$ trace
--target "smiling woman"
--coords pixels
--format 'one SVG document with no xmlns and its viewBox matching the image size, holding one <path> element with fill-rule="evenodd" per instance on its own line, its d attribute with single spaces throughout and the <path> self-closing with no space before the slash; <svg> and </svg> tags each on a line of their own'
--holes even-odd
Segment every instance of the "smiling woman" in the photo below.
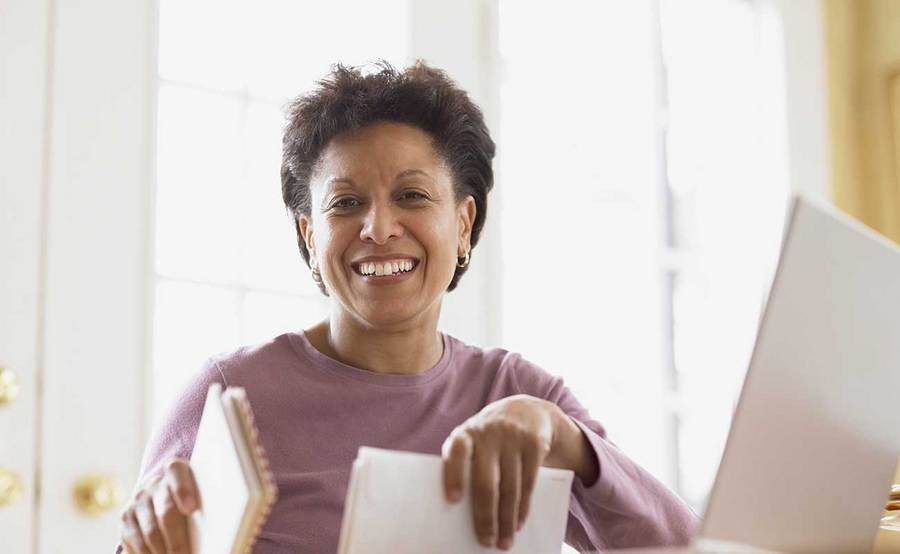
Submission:
<svg viewBox="0 0 900 554">
<path fill-rule="evenodd" d="M 458 201 L 450 171 L 435 152 L 428 134 L 417 128 L 403 123 L 377 122 L 355 131 L 349 131 L 331 140 L 310 180 L 312 213 L 297 213 L 298 235 L 308 254 L 308 261 L 324 291 L 330 291 L 341 301 L 347 315 L 362 321 L 377 321 L 382 325 L 406 322 L 418 327 L 426 323 L 420 319 L 437 321 L 440 307 L 438 300 L 465 266 L 457 261 L 469 256 L 472 225 L 476 214 L 475 201 L 468 194 Z M 365 274 L 359 267 L 365 263 Z M 401 273 L 400 263 L 407 268 Z"/>
<path fill-rule="evenodd" d="M 311 183 L 316 175 L 329 184 L 339 182 L 354 186 L 352 177 L 333 174 L 334 171 L 359 171 L 364 158 L 356 159 L 355 167 L 340 167 L 343 160 L 335 159 L 335 145 L 328 144 L 334 139 L 341 142 L 341 147 L 354 148 L 369 160 L 376 154 L 368 146 L 377 146 L 379 154 L 388 154 L 386 162 L 400 169 L 395 181 L 409 176 L 408 192 L 422 200 L 438 201 L 448 206 L 450 199 L 475 203 L 469 223 L 471 246 L 477 244 L 486 217 L 487 197 L 493 185 L 492 160 L 496 151 L 480 109 L 440 71 L 419 63 L 400 74 L 384 63 L 380 72 L 364 76 L 357 69 L 338 66 L 317 92 L 297 99 L 289 110 L 289 123 L 284 134 L 284 156 L 282 168 L 282 191 L 285 204 L 296 217 L 309 216 L 312 208 Z M 453 290 L 467 267 L 463 265 L 456 269 L 447 290 Z M 309 262 L 309 251 L 301 231 L 298 235 L 301 255 Z M 376 123 L 386 124 L 381 133 L 358 132 Z M 427 191 L 416 184 L 428 186 L 433 194 L 443 194 L 447 197 L 429 198 Z"/>
<path fill-rule="evenodd" d="M 194 485 L 189 462 L 207 388 L 213 383 L 246 388 L 279 491 L 279 499 L 260 534 L 256 552 L 335 552 L 351 465 L 361 445 L 443 455 L 443 491 L 421 491 L 458 502 L 465 487 L 471 487 L 473 536 L 483 545 L 509 549 L 526 518 L 539 466 L 571 469 L 575 476 L 565 541 L 580 550 L 687 543 L 696 524 L 696 517 L 674 494 L 610 443 L 602 426 L 593 419 L 561 381 L 513 352 L 470 346 L 438 330 L 441 302 L 468 269 L 487 211 L 487 196 L 493 184 L 494 145 L 478 107 L 441 71 L 420 62 L 401 72 L 383 63 L 375 73 L 338 66 L 312 93 L 299 97 L 290 108 L 283 141 L 282 188 L 284 202 L 294 219 L 300 252 L 331 306 L 328 318 L 304 330 L 284 333 L 268 342 L 211 358 L 183 394 L 146 449 L 137 495 L 123 514 L 122 541 L 128 552 L 181 551 L 187 540 L 186 516 L 204 504 Z"/>
</svg>

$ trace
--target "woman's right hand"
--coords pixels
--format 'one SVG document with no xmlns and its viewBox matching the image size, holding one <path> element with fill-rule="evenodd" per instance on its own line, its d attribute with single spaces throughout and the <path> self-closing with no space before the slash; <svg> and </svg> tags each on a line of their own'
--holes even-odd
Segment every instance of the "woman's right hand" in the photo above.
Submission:
<svg viewBox="0 0 900 554">
<path fill-rule="evenodd" d="M 190 552 L 188 525 L 189 514 L 200 508 L 199 494 L 188 460 L 177 458 L 169 462 L 162 473 L 137 492 L 132 502 L 122 513 L 121 540 L 126 552 L 137 554 L 155 554 L 186 553 Z"/>
</svg>

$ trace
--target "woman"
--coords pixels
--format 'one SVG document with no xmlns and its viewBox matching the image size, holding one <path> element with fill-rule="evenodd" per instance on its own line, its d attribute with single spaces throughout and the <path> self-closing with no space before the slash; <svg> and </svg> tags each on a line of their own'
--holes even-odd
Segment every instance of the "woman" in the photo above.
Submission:
<svg viewBox="0 0 900 554">
<path fill-rule="evenodd" d="M 512 353 L 469 346 L 437 330 L 443 294 L 454 289 L 469 265 L 485 219 L 495 149 L 478 107 L 443 73 L 420 62 L 400 73 L 384 63 L 374 75 L 338 65 L 315 91 L 293 102 L 283 140 L 282 194 L 296 227 L 300 252 L 331 305 L 329 318 L 303 331 L 281 335 L 270 342 L 210 359 L 147 446 L 136 498 L 123 513 L 122 541 L 129 552 L 186 551 L 186 515 L 201 506 L 188 464 L 207 388 L 213 382 L 246 388 L 279 489 L 279 499 L 257 542 L 255 552 L 335 552 L 350 469 L 360 445 L 443 455 L 445 496 L 450 503 L 460 500 L 463 485 L 472 487 L 473 529 L 481 544 L 508 550 L 527 515 L 538 466 L 568 468 L 576 473 L 565 541 L 579 550 L 687 542 L 697 521 L 691 511 L 664 486 L 620 452 L 559 379 Z"/>
</svg>

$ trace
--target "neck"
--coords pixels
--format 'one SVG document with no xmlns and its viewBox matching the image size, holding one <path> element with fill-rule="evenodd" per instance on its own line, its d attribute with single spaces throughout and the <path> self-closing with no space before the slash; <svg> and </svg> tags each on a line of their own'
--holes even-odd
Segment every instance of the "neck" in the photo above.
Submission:
<svg viewBox="0 0 900 554">
<path fill-rule="evenodd" d="M 324 354 L 348 365 L 377 373 L 390 374 L 416 374 L 427 370 L 437 364 L 443 353 L 443 341 L 437 330 L 438 314 L 423 315 L 423 322 L 386 329 L 378 329 L 362 325 L 351 316 L 339 310 L 329 318 L 306 330 L 307 337 L 315 348 Z"/>
</svg>

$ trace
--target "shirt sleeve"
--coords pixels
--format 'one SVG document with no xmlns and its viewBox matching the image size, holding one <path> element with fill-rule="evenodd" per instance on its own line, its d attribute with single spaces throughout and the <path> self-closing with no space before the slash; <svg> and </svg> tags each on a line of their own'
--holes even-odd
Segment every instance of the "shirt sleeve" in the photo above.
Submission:
<svg viewBox="0 0 900 554">
<path fill-rule="evenodd" d="M 555 403 L 577 424 L 590 444 L 598 461 L 599 473 L 598 480 L 586 487 L 578 477 L 574 478 L 566 532 L 566 543 L 581 552 L 643 546 L 685 545 L 689 543 L 699 523 L 699 518 L 680 498 L 647 471 L 630 459 L 608 440 L 603 426 L 592 418 L 559 377 L 555 377 L 517 355 L 512 355 L 514 380 L 520 392 L 545 399 Z"/>
<path fill-rule="evenodd" d="M 209 386 L 216 382 L 226 386 L 225 378 L 213 359 L 208 359 L 202 368 L 186 386 L 165 415 L 154 428 L 150 439 L 145 448 L 138 477 L 133 490 L 134 495 L 150 480 L 163 471 L 166 463 L 177 457 L 189 459 L 192 453 Z M 120 543 L 115 552 L 119 554 L 125 551 Z"/>
</svg>

